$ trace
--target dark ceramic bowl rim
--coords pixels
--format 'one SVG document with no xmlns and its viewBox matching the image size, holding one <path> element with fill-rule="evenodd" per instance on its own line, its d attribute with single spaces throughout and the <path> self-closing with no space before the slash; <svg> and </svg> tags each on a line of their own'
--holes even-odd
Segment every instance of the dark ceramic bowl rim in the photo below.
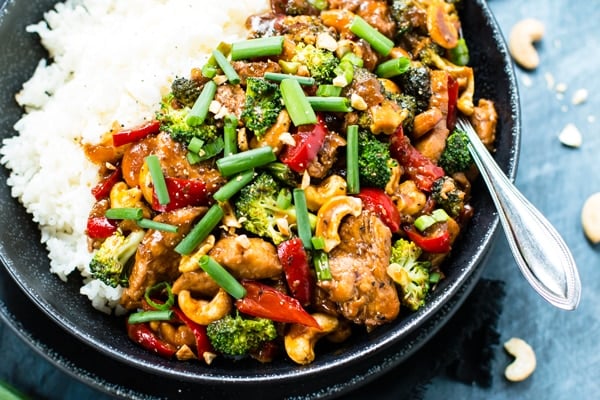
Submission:
<svg viewBox="0 0 600 400">
<path fill-rule="evenodd" d="M 481 261 L 491 243 L 499 223 L 492 203 L 480 181 L 473 188 L 480 196 L 473 221 L 463 240 L 454 250 L 449 265 L 449 278 L 442 283 L 424 308 L 372 334 L 369 341 L 364 341 L 345 349 L 340 353 L 333 352 L 325 354 L 311 365 L 302 367 L 284 363 L 266 367 L 251 367 L 244 369 L 245 363 L 234 364 L 239 370 L 227 365 L 206 367 L 184 363 L 170 362 L 145 353 L 131 343 L 109 340 L 81 323 L 85 322 L 64 312 L 65 308 L 72 307 L 85 317 L 89 311 L 79 309 L 87 299 L 78 299 L 74 304 L 68 303 L 74 299 L 61 297 L 63 293 L 43 292 L 44 288 L 63 284 L 54 276 L 48 276 L 48 262 L 43 260 L 44 249 L 38 243 L 37 254 L 20 256 L 19 252 L 27 251 L 36 227 L 15 200 L 2 198 L 2 208 L 5 213 L 17 217 L 27 229 L 22 237 L 14 237 L 4 229 L 0 238 L 0 259 L 13 279 L 35 304 L 65 331 L 109 356 L 137 368 L 168 377 L 199 383 L 249 386 L 264 383 L 285 385 L 290 382 L 310 379 L 329 374 L 332 370 L 349 369 L 376 354 L 382 352 L 411 333 L 417 330 L 450 299 L 455 295 L 471 275 L 483 268 Z M 483 0 L 465 1 L 465 10 L 481 17 L 479 21 L 463 21 L 467 41 L 478 42 L 480 34 L 487 38 L 482 42 L 491 47 L 489 55 L 486 49 L 478 55 L 480 63 L 475 66 L 476 77 L 484 76 L 490 65 L 488 57 L 497 63 L 496 72 L 504 81 L 504 98 L 494 99 L 494 83 L 485 81 L 477 82 L 478 94 L 484 93 L 502 105 L 500 115 L 498 151 L 495 156 L 500 166 L 511 179 L 515 177 L 520 141 L 520 114 L 516 81 L 504 40 L 492 14 Z M 8 17 L 25 2 L 11 0 L 6 3 L 0 13 L 0 34 L 6 34 L 11 21 Z M 79 283 L 71 278 L 61 290 L 73 292 Z M 475 227 L 486 228 L 474 238 Z M 8 192 L 5 180 L 2 184 L 4 198 Z M 6 127 L 7 116 L 2 116 L 2 128 Z M 93 318 L 102 322 L 106 319 L 99 316 Z M 30 267 L 36 263 L 40 265 L 36 270 Z M 31 45 L 35 47 L 34 40 L 28 39 Z M 115 322 L 106 322 L 114 327 Z M 3 170 L 5 178 L 8 171 Z M 465 254 L 465 247 L 470 251 Z"/>
</svg>

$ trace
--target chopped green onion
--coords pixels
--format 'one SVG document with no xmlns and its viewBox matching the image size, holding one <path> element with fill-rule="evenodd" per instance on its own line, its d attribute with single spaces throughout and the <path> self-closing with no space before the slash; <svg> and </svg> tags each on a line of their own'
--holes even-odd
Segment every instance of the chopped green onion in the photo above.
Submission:
<svg viewBox="0 0 600 400">
<path fill-rule="evenodd" d="M 206 82 L 198 98 L 195 102 L 192 108 L 188 114 L 186 118 L 186 123 L 190 126 L 198 126 L 202 124 L 208 114 L 210 104 L 214 98 L 217 90 L 217 84 L 211 80 Z"/>
<path fill-rule="evenodd" d="M 126 220 L 124 219 L 138 220 L 143 217 L 143 212 L 142 208 L 130 208 L 127 207 L 123 208 L 111 208 L 105 211 L 105 217 L 109 219 Z"/>
<path fill-rule="evenodd" d="M 230 176 L 240 172 L 265 165 L 276 160 L 276 157 L 271 146 L 263 146 L 257 148 L 234 154 L 221 158 L 216 161 L 217 167 L 223 176 Z"/>
<path fill-rule="evenodd" d="M 137 221 L 138 226 L 144 229 L 151 229 L 168 232 L 172 233 L 176 233 L 178 231 L 178 227 L 174 225 L 166 223 L 155 221 L 150 219 L 142 218 Z"/>
<path fill-rule="evenodd" d="M 212 54 L 216 61 L 219 66 L 231 84 L 236 85 L 240 83 L 240 78 L 236 71 L 223 53 L 218 50 L 213 50 Z"/>
<path fill-rule="evenodd" d="M 237 60 L 247 59 L 278 55 L 282 53 L 284 37 L 282 36 L 273 36 L 269 37 L 264 37 L 237 42 L 232 44 L 231 53 L 231 60 Z"/>
<path fill-rule="evenodd" d="M 246 294 L 246 289 L 223 267 L 214 259 L 207 255 L 203 255 L 199 261 L 200 267 L 222 288 L 233 297 L 237 299 L 243 298 Z"/>
<path fill-rule="evenodd" d="M 202 161 L 200 157 L 197 153 L 189 152 L 187 152 L 186 157 L 188 161 L 191 165 L 193 165 L 201 161 Z"/>
<path fill-rule="evenodd" d="M 280 65 L 281 69 L 282 72 L 288 74 L 296 74 L 298 70 L 298 69 L 301 65 L 301 63 L 297 62 L 287 61 L 283 60 L 279 60 L 278 63 Z"/>
<path fill-rule="evenodd" d="M 434 284 L 439 282 L 441 278 L 441 274 L 438 272 L 431 272 L 429 276 L 429 282 Z"/>
<path fill-rule="evenodd" d="M 295 126 L 317 123 L 317 117 L 303 91 L 300 85 L 296 80 L 287 78 L 281 81 L 280 87 L 285 107 L 291 119 Z"/>
<path fill-rule="evenodd" d="M 449 50 L 449 57 L 450 61 L 459 66 L 466 66 L 469 62 L 470 57 L 468 48 L 466 42 L 464 38 L 459 38 L 457 45 L 453 48 Z"/>
<path fill-rule="evenodd" d="M 408 69 L 410 65 L 410 60 L 405 57 L 398 57 L 400 58 L 391 59 L 380 64 L 378 66 L 374 72 L 381 78 L 390 78 L 405 73 Z"/>
<path fill-rule="evenodd" d="M 308 0 L 309 4 L 310 4 L 318 10 L 321 11 L 327 9 L 328 5 L 328 1 L 326 0 Z"/>
<path fill-rule="evenodd" d="M 224 146 L 224 142 L 222 137 L 218 136 L 216 139 L 204 145 L 201 150 L 197 153 L 198 157 L 198 161 L 206 160 L 215 156 L 223 150 Z"/>
<path fill-rule="evenodd" d="M 332 280 L 332 276 L 331 271 L 329 265 L 329 258 L 327 253 L 321 250 L 314 252 L 313 259 L 313 263 L 315 270 L 318 281 L 328 280 Z"/>
<path fill-rule="evenodd" d="M 316 95 L 320 97 L 336 97 L 340 96 L 342 91 L 342 87 L 337 86 L 330 84 L 322 84 L 317 88 Z"/>
<path fill-rule="evenodd" d="M 354 53 L 350 51 L 349 51 L 342 56 L 341 61 L 343 62 L 347 61 L 351 63 L 354 66 L 361 68 L 363 67 L 364 63 L 363 59 Z"/>
<path fill-rule="evenodd" d="M 308 96 L 307 98 L 310 104 L 314 111 L 335 112 L 350 112 L 353 110 L 350 104 L 350 100 L 345 97 L 328 97 Z"/>
<path fill-rule="evenodd" d="M 291 207 L 292 203 L 292 195 L 291 191 L 287 188 L 282 188 L 279 192 L 277 197 L 276 204 L 280 209 L 285 210 Z"/>
<path fill-rule="evenodd" d="M 131 324 L 143 323 L 153 321 L 167 321 L 171 320 L 174 316 L 174 312 L 171 310 L 152 310 L 150 311 L 143 311 L 130 314 L 128 318 L 128 323 Z"/>
<path fill-rule="evenodd" d="M 296 214 L 296 219 L 298 235 L 302 241 L 304 248 L 308 250 L 312 249 L 312 231 L 307 206 L 305 193 L 303 189 L 295 188 L 293 191 L 293 197 Z"/>
<path fill-rule="evenodd" d="M 163 174 L 162 169 L 159 158 L 155 155 L 150 155 L 145 158 L 145 162 L 149 170 L 151 176 L 153 187 L 160 205 L 167 205 L 170 201 L 170 199 L 166 184 L 165 178 Z"/>
<path fill-rule="evenodd" d="M 432 217 L 437 221 L 435 222 L 442 222 L 446 221 L 450 218 L 444 209 L 436 209 L 431 212 Z"/>
<path fill-rule="evenodd" d="M 323 237 L 319 236 L 315 236 L 311 238 L 311 242 L 314 249 L 317 250 L 323 250 L 325 247 L 325 240 Z"/>
<path fill-rule="evenodd" d="M 217 66 L 207 63 L 201 68 L 202 76 L 210 79 L 214 78 L 217 74 L 218 70 Z"/>
<path fill-rule="evenodd" d="M 358 125 L 350 125 L 347 129 L 347 167 L 347 174 L 346 178 L 347 182 L 347 192 L 350 194 L 358 194 L 360 190 L 359 172 L 358 163 Z"/>
<path fill-rule="evenodd" d="M 224 212 L 219 204 L 214 204 L 207 212 L 182 241 L 176 246 L 174 250 L 181 255 L 186 255 L 191 253 L 196 248 L 198 244 L 202 242 L 219 223 L 224 216 Z"/>
<path fill-rule="evenodd" d="M 238 120 L 234 114 L 230 114 L 224 117 L 224 156 L 226 156 L 237 153 L 238 150 L 237 145 L 237 130 Z"/>
<path fill-rule="evenodd" d="M 375 51 L 384 56 L 388 56 L 394 46 L 394 42 L 388 38 L 372 26 L 359 16 L 355 16 L 350 26 L 350 31 L 366 41 L 372 46 Z"/>
<path fill-rule="evenodd" d="M 277 82 L 281 82 L 284 79 L 293 79 L 298 81 L 302 85 L 312 86 L 316 83 L 315 79 L 311 77 L 300 76 L 282 73 L 267 72 L 263 75 L 265 79 Z"/>
<path fill-rule="evenodd" d="M 204 145 L 204 141 L 203 140 L 198 138 L 199 137 L 193 137 L 190 141 L 187 146 L 188 150 L 194 153 L 199 153 Z"/>
<path fill-rule="evenodd" d="M 202 68 L 202 75 L 207 78 L 211 79 L 215 77 L 218 71 L 218 65 L 215 58 L 212 54 Z M 231 48 L 231 44 L 224 42 L 220 42 L 216 49 L 226 56 L 230 54 Z"/>
<path fill-rule="evenodd" d="M 8 383 L 0 379 L 0 399 L 5 400 L 26 400 L 30 398 Z"/>
<path fill-rule="evenodd" d="M 242 188 L 248 184 L 254 177 L 254 171 L 255 170 L 251 169 L 240 173 L 231 179 L 223 186 L 216 192 L 214 193 L 213 197 L 216 201 L 221 202 L 226 201 L 238 192 Z"/>
<path fill-rule="evenodd" d="M 144 294 L 144 298 L 149 305 L 158 310 L 169 310 L 173 306 L 175 299 L 172 290 L 171 285 L 167 282 L 163 281 L 153 286 L 147 288 Z M 163 289 L 166 290 L 167 296 L 167 300 L 163 303 L 158 303 L 152 300 L 151 295 L 155 292 L 161 293 Z"/>
<path fill-rule="evenodd" d="M 436 221 L 432 216 L 428 215 L 420 215 L 414 222 L 414 226 L 421 232 L 425 230 L 431 226 L 436 223 Z"/>
<path fill-rule="evenodd" d="M 334 71 L 336 74 L 336 78 L 333 79 L 335 84 L 337 79 L 342 78 L 344 85 L 341 86 L 346 86 L 352 82 L 354 75 L 354 66 L 349 60 L 345 60 L 340 62 L 340 64 L 336 67 Z"/>
</svg>

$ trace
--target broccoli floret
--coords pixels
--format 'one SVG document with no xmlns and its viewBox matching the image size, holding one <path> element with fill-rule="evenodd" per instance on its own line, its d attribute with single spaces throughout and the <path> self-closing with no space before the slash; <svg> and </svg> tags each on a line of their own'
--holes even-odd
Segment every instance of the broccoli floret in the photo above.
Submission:
<svg viewBox="0 0 600 400">
<path fill-rule="evenodd" d="M 273 340 L 278 336 L 274 322 L 268 319 L 260 318 L 252 319 L 242 318 L 238 313 L 235 317 L 230 315 L 224 317 L 207 325 L 206 333 L 215 350 L 225 355 L 236 357 L 245 356 L 251 351 L 258 349 L 261 344 Z"/>
<path fill-rule="evenodd" d="M 247 128 L 251 130 L 256 136 L 262 136 L 266 131 L 270 127 L 275 123 L 280 112 L 283 108 L 283 102 L 280 90 L 278 85 L 261 78 L 248 77 L 246 83 L 246 93 L 245 104 L 241 114 L 241 118 Z"/>
<path fill-rule="evenodd" d="M 266 165 L 264 168 L 267 171 L 277 180 L 284 185 L 292 188 L 297 186 L 297 182 L 300 180 L 298 174 L 282 162 L 276 161 L 277 162 L 272 162 Z"/>
<path fill-rule="evenodd" d="M 366 131 L 360 131 L 359 136 L 358 151 L 359 155 L 358 157 L 359 177 L 362 185 L 374 187 L 385 188 L 391 177 L 391 168 L 395 165 L 396 161 L 391 157 L 388 144 L 379 140 L 372 134 Z"/>
<path fill-rule="evenodd" d="M 403 117 L 402 122 L 402 126 L 405 132 L 411 132 L 413 128 L 415 115 L 417 114 L 417 104 L 416 100 L 413 96 L 402 93 L 392 93 L 386 92 L 386 97 L 389 99 L 394 101 L 401 108 Z"/>
<path fill-rule="evenodd" d="M 172 82 L 171 89 L 174 99 L 178 101 L 182 106 L 191 108 L 201 93 L 201 89 L 196 81 L 182 77 L 178 77 Z"/>
<path fill-rule="evenodd" d="M 404 73 L 395 77 L 395 81 L 399 86 L 403 94 L 413 97 L 416 104 L 415 115 L 419 114 L 428 109 L 431 95 L 432 95 L 430 77 L 430 71 L 428 67 L 418 62 L 413 61 L 407 71 Z"/>
<path fill-rule="evenodd" d="M 311 76 L 315 79 L 317 83 L 329 83 L 337 76 L 336 69 L 340 62 L 333 52 L 325 49 L 315 47 L 314 45 L 306 45 L 303 43 L 299 43 L 296 47 L 294 56 L 291 60 L 306 66 Z"/>
<path fill-rule="evenodd" d="M 468 136 L 463 130 L 456 129 L 446 138 L 446 146 L 440 157 L 438 164 L 447 174 L 451 175 L 457 172 L 463 172 L 469 169 L 473 163 L 473 158 L 468 148 L 469 140 Z"/>
<path fill-rule="evenodd" d="M 430 287 L 430 273 L 429 268 L 431 264 L 427 261 L 417 261 L 423 251 L 414 242 L 403 239 L 398 239 L 393 245 L 391 250 L 390 263 L 388 267 L 388 274 L 400 287 L 402 291 L 401 300 L 401 304 L 414 311 L 418 310 L 425 302 L 425 298 L 429 291 Z"/>
<path fill-rule="evenodd" d="M 454 217 L 458 216 L 464 207 L 466 193 L 457 187 L 456 181 L 452 178 L 448 176 L 443 176 L 435 181 L 432 186 L 432 190 L 431 194 L 434 201 L 450 215 Z"/>
<path fill-rule="evenodd" d="M 127 237 L 119 231 L 108 237 L 94 255 L 89 265 L 93 277 L 100 280 L 111 287 L 116 287 L 120 285 L 124 287 L 128 286 L 129 271 L 127 267 L 127 263 L 135 254 L 139 245 L 145 234 L 143 230 L 132 231 Z"/>
<path fill-rule="evenodd" d="M 171 138 L 187 145 L 194 138 L 200 139 L 207 143 L 214 141 L 219 137 L 217 127 L 210 118 L 202 124 L 198 126 L 189 126 L 186 121 L 187 116 L 191 109 L 190 107 L 179 108 L 175 107 L 176 103 L 174 95 L 170 94 L 163 99 L 160 110 L 156 115 L 161 124 L 161 130 L 170 134 Z"/>
<path fill-rule="evenodd" d="M 243 228 L 250 232 L 265 238 L 271 239 L 276 245 L 289 238 L 289 235 L 281 232 L 277 229 L 279 219 L 286 218 L 289 224 L 294 224 L 296 221 L 296 214 L 294 206 L 284 209 L 278 206 L 277 199 L 279 194 L 284 186 L 277 181 L 267 172 L 261 172 L 250 184 L 241 189 L 234 203 L 237 217 L 240 221 Z M 315 224 L 316 215 L 310 214 L 311 220 L 311 226 Z"/>
<path fill-rule="evenodd" d="M 427 35 L 426 18 L 426 14 L 427 10 L 414 0 L 392 0 L 390 7 L 390 15 L 395 22 L 397 27 L 397 32 L 396 37 L 400 38 L 404 35 L 411 33 L 423 35 Z"/>
</svg>

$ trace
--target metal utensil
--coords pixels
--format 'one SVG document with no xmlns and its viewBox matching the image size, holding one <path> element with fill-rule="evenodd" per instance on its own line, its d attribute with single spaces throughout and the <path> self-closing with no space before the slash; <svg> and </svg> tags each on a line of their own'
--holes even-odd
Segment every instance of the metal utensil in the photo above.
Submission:
<svg viewBox="0 0 600 400">
<path fill-rule="evenodd" d="M 470 140 L 469 149 L 478 168 L 489 190 L 496 207 L 511 250 L 522 273 L 533 288 L 548 302 L 561 309 L 574 310 L 579 304 L 581 292 L 581 283 L 575 262 L 567 246 L 559 234 L 551 224 L 520 192 L 508 179 L 480 140 L 470 122 L 460 116 L 456 125 L 467 133 Z"/>
</svg>

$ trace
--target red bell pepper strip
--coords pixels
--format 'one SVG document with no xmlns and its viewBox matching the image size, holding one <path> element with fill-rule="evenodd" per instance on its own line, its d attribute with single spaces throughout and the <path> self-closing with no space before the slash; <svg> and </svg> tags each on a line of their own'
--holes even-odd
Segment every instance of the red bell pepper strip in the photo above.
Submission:
<svg viewBox="0 0 600 400">
<path fill-rule="evenodd" d="M 304 306 L 310 304 L 314 291 L 314 282 L 308 262 L 308 257 L 300 238 L 295 238 L 282 242 L 277 248 L 278 257 L 282 265 L 285 277 L 292 296 L 296 299 Z"/>
<path fill-rule="evenodd" d="M 198 358 L 202 358 L 205 362 L 209 363 L 211 359 L 211 355 L 216 353 L 211 344 L 206 332 L 206 326 L 200 325 L 193 321 L 188 317 L 177 307 L 171 307 L 172 311 L 176 314 L 177 318 L 181 320 L 193 333 L 195 338 L 197 353 Z"/>
<path fill-rule="evenodd" d="M 392 136 L 390 140 L 390 154 L 404 167 L 407 174 L 416 184 L 419 189 L 425 191 L 429 192 L 434 182 L 445 174 L 444 170 L 440 167 L 436 165 L 429 159 L 412 146 L 408 137 L 405 136 L 401 124 Z"/>
<path fill-rule="evenodd" d="M 177 347 L 165 341 L 164 341 L 150 329 L 147 323 L 131 324 L 127 323 L 127 331 L 129 338 L 146 349 L 166 358 L 172 358 L 177 351 Z"/>
<path fill-rule="evenodd" d="M 317 124 L 311 125 L 303 125 L 297 128 L 297 132 L 291 135 L 296 143 L 292 146 L 287 146 L 281 154 L 280 159 L 283 163 L 287 165 L 296 172 L 303 173 L 309 165 L 316 157 L 320 149 L 323 145 L 328 131 L 324 121 L 322 117 L 318 114 L 317 118 L 318 120 Z"/>
<path fill-rule="evenodd" d="M 274 321 L 288 323 L 298 323 L 312 328 L 321 329 L 316 320 L 303 308 L 299 301 L 281 292 L 270 286 L 254 281 L 242 281 L 242 284 L 247 291 L 246 296 L 236 301 L 236 306 L 239 311 L 252 316 L 270 319 Z"/>
<path fill-rule="evenodd" d="M 356 196 L 362 200 L 363 208 L 375 213 L 390 229 L 394 234 L 400 230 L 400 215 L 397 208 L 390 197 L 382 189 L 374 188 L 362 188 Z"/>
<path fill-rule="evenodd" d="M 404 226 L 404 230 L 407 234 L 410 240 L 425 251 L 431 253 L 445 253 L 449 252 L 451 248 L 450 237 L 449 233 L 447 229 L 435 236 L 425 236 L 419 233 L 413 225 Z"/>
<path fill-rule="evenodd" d="M 209 204 L 210 197 L 205 184 L 203 181 L 196 179 L 187 179 L 171 177 L 165 177 L 165 181 L 170 200 L 168 204 L 160 204 L 155 192 L 153 192 L 152 207 L 155 210 L 161 212 L 169 211 L 188 206 L 203 206 Z"/>
<path fill-rule="evenodd" d="M 105 177 L 97 184 L 93 187 L 91 191 L 95 198 L 98 200 L 108 197 L 113 186 L 121 180 L 122 174 L 120 168 L 115 168 L 109 175 Z"/>
<path fill-rule="evenodd" d="M 114 222 L 103 216 L 99 217 L 92 217 L 88 218 L 87 223 L 86 232 L 88 237 L 92 239 L 104 239 L 110 236 L 117 230 L 117 226 Z"/>
<path fill-rule="evenodd" d="M 127 144 L 135 142 L 151 134 L 158 133 L 160 129 L 160 122 L 157 120 L 152 120 L 141 125 L 130 129 L 124 129 L 112 134 L 113 146 L 118 147 Z"/>
<path fill-rule="evenodd" d="M 448 100 L 447 123 L 447 127 L 450 132 L 454 130 L 456 123 L 458 110 L 457 109 L 458 96 L 459 86 L 458 81 L 453 78 L 452 76 L 448 75 L 448 85 L 447 83 L 448 91 Z"/>
</svg>

